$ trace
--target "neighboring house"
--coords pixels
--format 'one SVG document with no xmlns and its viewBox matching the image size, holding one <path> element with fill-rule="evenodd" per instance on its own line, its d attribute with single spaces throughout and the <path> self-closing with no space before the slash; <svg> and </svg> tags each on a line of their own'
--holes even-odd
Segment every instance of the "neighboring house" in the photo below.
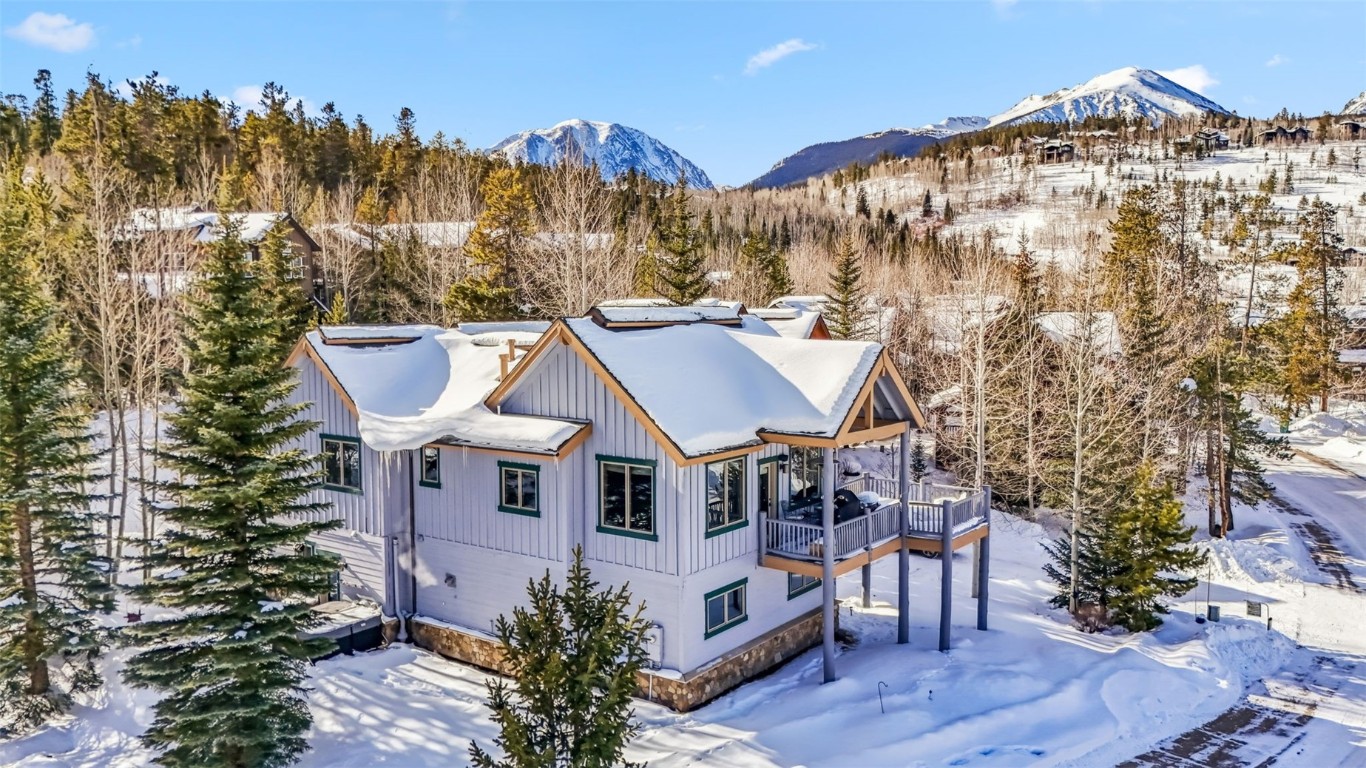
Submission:
<svg viewBox="0 0 1366 768">
<path fill-rule="evenodd" d="M 828 340 L 832 338 L 822 314 L 818 311 L 793 307 L 771 307 L 769 308 L 748 310 L 750 314 L 763 320 L 780 335 L 787 338 Z"/>
<path fill-rule="evenodd" d="M 1055 140 L 1048 140 L 1038 147 L 1036 151 L 1038 162 L 1042 164 L 1050 164 L 1068 162 L 1072 161 L 1075 155 L 1075 145 L 1071 142 Z"/>
<path fill-rule="evenodd" d="M 1309 141 L 1312 137 L 1312 131 L 1306 127 L 1300 126 L 1289 129 L 1282 126 L 1277 126 L 1257 134 L 1256 141 L 1261 144 L 1297 144 Z"/>
<path fill-rule="evenodd" d="M 169 253 L 170 267 L 182 275 L 192 270 L 207 246 L 221 237 L 220 216 L 218 212 L 195 206 L 175 208 L 143 208 L 134 210 L 125 232 L 125 239 L 152 239 Z M 247 212 L 233 215 L 240 227 L 240 238 L 248 245 L 251 261 L 260 259 L 260 244 L 267 232 L 276 225 L 285 225 L 288 254 L 301 290 L 320 304 L 325 294 L 320 246 L 290 214 L 282 212 Z M 147 285 L 149 276 L 140 275 L 139 279 Z M 162 286 L 153 293 L 169 290 Z"/>
<path fill-rule="evenodd" d="M 390 615 L 405 616 L 416 643 L 495 671 L 503 668 L 492 623 L 525 601 L 526 583 L 548 572 L 562 581 L 576 546 L 597 579 L 606 586 L 628 585 L 654 627 L 640 693 L 678 709 L 690 709 L 820 642 L 825 648 L 826 678 L 834 679 L 835 576 L 862 567 L 866 579 L 873 560 L 896 552 L 905 575 L 908 552 L 953 550 L 987 538 L 989 492 L 919 486 L 865 477 L 837 496 L 838 448 L 874 441 L 901 440 L 925 423 L 883 347 L 875 343 L 788 338 L 734 307 L 597 306 L 588 316 L 546 323 L 465 324 L 449 331 L 429 326 L 319 328 L 303 337 L 289 359 L 303 382 L 293 397 L 320 426 L 302 442 L 324 454 L 325 485 L 313 500 L 330 501 L 343 529 L 316 537 L 316 545 L 345 559 L 340 588 L 346 596 L 375 600 Z M 943 558 L 940 647 L 947 648 L 953 557 Z M 902 588 L 899 641 L 909 641 L 908 591 Z M 978 601 L 979 627 L 985 628 L 986 589 Z"/>
<path fill-rule="evenodd" d="M 1337 124 L 1338 137 L 1344 140 L 1354 140 L 1359 139 L 1366 135 L 1366 121 L 1358 120 L 1344 120 Z"/>
</svg>

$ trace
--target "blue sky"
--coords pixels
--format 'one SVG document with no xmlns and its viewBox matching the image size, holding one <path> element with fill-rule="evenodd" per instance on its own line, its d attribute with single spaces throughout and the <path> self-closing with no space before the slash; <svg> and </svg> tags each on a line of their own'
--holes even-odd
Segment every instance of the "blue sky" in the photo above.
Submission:
<svg viewBox="0 0 1366 768">
<path fill-rule="evenodd" d="M 30 93 L 35 70 L 50 69 L 59 88 L 78 87 L 88 69 L 116 82 L 155 71 L 183 90 L 230 97 L 272 80 L 315 106 L 332 100 L 349 118 L 359 113 L 386 131 L 401 106 L 412 107 L 425 137 L 439 130 L 475 146 L 489 146 L 511 133 L 575 117 L 624 123 L 652 134 L 700 165 L 718 183 L 741 185 L 800 147 L 893 127 L 922 125 L 952 115 L 991 115 L 1028 95 L 1070 86 L 1106 71 L 1130 65 L 1185 73 L 1176 79 L 1241 114 L 1269 115 L 1284 107 L 1310 115 L 1336 109 L 1366 86 L 1366 3 L 1351 0 L 1328 2 L 1009 2 L 794 3 L 270 2 L 5 2 L 0 7 L 0 91 Z"/>
</svg>

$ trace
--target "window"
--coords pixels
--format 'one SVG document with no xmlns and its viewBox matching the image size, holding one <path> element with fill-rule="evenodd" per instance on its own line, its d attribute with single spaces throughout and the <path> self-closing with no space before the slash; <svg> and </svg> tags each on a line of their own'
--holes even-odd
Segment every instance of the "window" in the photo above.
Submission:
<svg viewBox="0 0 1366 768">
<path fill-rule="evenodd" d="M 426 487 L 441 488 L 440 457 L 440 450 L 434 446 L 424 446 L 421 450 L 421 475 L 419 484 Z"/>
<path fill-rule="evenodd" d="M 790 497 L 793 507 L 800 507 L 815 503 L 820 499 L 821 492 L 822 454 L 820 448 L 812 447 L 792 446 L 789 463 Z"/>
<path fill-rule="evenodd" d="M 329 601 L 337 601 L 342 599 L 341 584 L 341 568 L 345 567 L 344 560 L 335 553 L 319 549 L 314 542 L 305 542 L 301 547 L 302 553 L 311 556 L 323 556 L 332 558 L 339 567 L 328 572 L 328 583 L 325 595 L 320 594 L 317 599 L 318 603 Z"/>
<path fill-rule="evenodd" d="M 328 489 L 357 493 L 362 492 L 362 482 L 360 458 L 360 443 L 359 439 L 323 434 L 322 439 L 322 453 L 324 469 L 324 487 Z"/>
<path fill-rule="evenodd" d="M 708 593 L 705 597 L 706 625 L 705 638 L 709 638 L 747 620 L 747 578 Z"/>
<path fill-rule="evenodd" d="M 654 515 L 654 461 L 598 456 L 600 509 L 599 523 L 597 527 L 598 532 L 653 540 L 657 540 Z"/>
<path fill-rule="evenodd" d="M 711 536 L 744 527 L 748 523 L 745 508 L 746 486 L 745 457 L 706 464 L 707 505 L 706 535 Z"/>
<path fill-rule="evenodd" d="M 788 573 L 788 599 L 790 600 L 814 589 L 820 586 L 821 582 L 820 578 L 798 574 Z"/>
<path fill-rule="evenodd" d="M 499 462 L 500 478 L 500 502 L 498 506 L 499 511 L 533 517 L 539 517 L 539 467 L 535 465 L 506 462 Z"/>
<path fill-rule="evenodd" d="M 304 271 L 305 263 L 303 254 L 295 250 L 295 246 L 291 244 L 286 244 L 284 255 L 288 262 L 289 266 L 289 270 L 288 277 L 293 280 L 301 280 L 304 275 Z"/>
</svg>

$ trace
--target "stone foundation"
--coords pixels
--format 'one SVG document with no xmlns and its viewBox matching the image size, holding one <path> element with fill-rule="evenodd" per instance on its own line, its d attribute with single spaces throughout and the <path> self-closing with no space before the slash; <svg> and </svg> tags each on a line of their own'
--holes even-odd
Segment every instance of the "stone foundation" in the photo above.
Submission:
<svg viewBox="0 0 1366 768">
<path fill-rule="evenodd" d="M 637 695 L 681 712 L 689 711 L 705 704 L 749 680 L 759 677 L 821 642 L 822 620 L 820 609 L 815 609 L 734 650 L 703 668 L 679 677 L 643 671 L 639 673 Z M 425 622 L 418 616 L 410 620 L 409 632 L 415 644 L 444 656 L 500 674 L 508 674 L 499 642 L 490 637 L 442 624 Z"/>
</svg>

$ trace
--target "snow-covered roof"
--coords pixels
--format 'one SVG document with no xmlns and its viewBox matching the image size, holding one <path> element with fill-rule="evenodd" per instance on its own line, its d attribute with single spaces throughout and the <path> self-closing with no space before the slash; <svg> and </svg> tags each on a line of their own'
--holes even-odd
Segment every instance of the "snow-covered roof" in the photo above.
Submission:
<svg viewBox="0 0 1366 768">
<path fill-rule="evenodd" d="M 1114 356 L 1121 354 L 1121 342 L 1115 316 L 1110 312 L 1094 312 L 1089 314 L 1089 320 L 1086 313 L 1068 312 L 1046 312 L 1039 315 L 1037 322 L 1047 337 L 1057 343 L 1071 343 L 1081 340 L 1089 321 L 1091 338 L 1098 352 L 1105 355 Z"/>
<path fill-rule="evenodd" d="M 196 242 L 206 243 L 216 241 L 221 235 L 219 214 L 214 211 L 204 211 L 194 207 L 173 208 L 138 208 L 131 213 L 128 225 L 129 233 L 138 234 L 159 231 L 185 231 L 191 233 Z M 230 214 L 240 226 L 240 239 L 245 242 L 258 242 L 272 226 L 290 217 L 286 212 L 246 212 Z"/>
<path fill-rule="evenodd" d="M 411 450 L 433 442 L 551 455 L 585 426 L 577 422 L 529 416 L 493 413 L 482 402 L 497 383 L 500 373 L 500 355 L 506 352 L 508 339 L 521 346 L 534 344 L 543 329 L 491 328 L 471 323 L 473 333 L 424 325 L 367 327 L 356 326 L 324 327 L 307 333 L 305 341 L 334 377 L 356 409 L 361 440 L 377 451 Z M 364 344 L 365 339 L 406 339 L 398 343 Z M 326 343 L 326 339 L 345 339 L 351 343 Z"/>
<path fill-rule="evenodd" d="M 592 314 L 600 318 L 609 325 L 642 324 L 689 323 L 699 322 L 736 324 L 740 322 L 740 305 L 732 306 L 601 306 L 595 307 Z"/>
<path fill-rule="evenodd" d="M 830 297 L 823 295 L 795 295 L 779 297 L 770 303 L 770 308 L 789 307 L 800 309 L 811 309 L 819 311 L 830 302 Z"/>
<path fill-rule="evenodd" d="M 702 324 L 683 324 L 643 330 L 615 331 L 603 328 L 587 317 L 564 320 L 565 325 L 685 456 L 694 457 L 760 442 L 759 431 L 834 438 L 854 404 L 858 394 L 881 355 L 882 346 L 872 342 L 800 340 L 760 334 L 751 329 Z"/>
<path fill-rule="evenodd" d="M 788 338 L 809 339 L 817 323 L 821 317 L 821 313 L 813 310 L 790 307 L 778 307 L 750 310 L 752 315 L 763 320 L 781 336 Z"/>
</svg>

